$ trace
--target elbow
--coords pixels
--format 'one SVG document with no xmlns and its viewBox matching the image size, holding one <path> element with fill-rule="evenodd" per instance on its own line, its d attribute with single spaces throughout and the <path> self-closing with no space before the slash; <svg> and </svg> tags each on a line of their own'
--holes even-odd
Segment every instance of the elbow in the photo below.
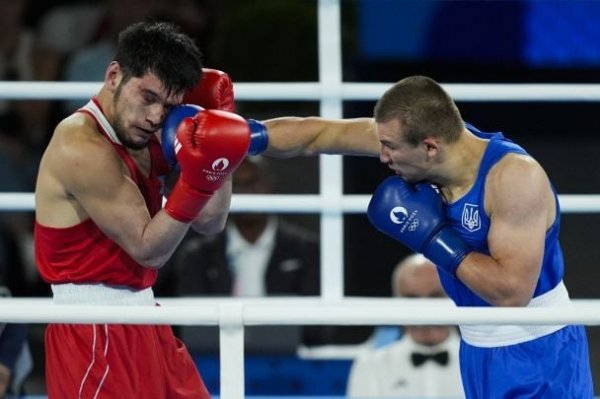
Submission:
<svg viewBox="0 0 600 399">
<path fill-rule="evenodd" d="M 529 304 L 530 300 L 530 299 L 525 300 L 521 298 L 513 297 L 507 297 L 496 301 L 496 303 L 494 303 L 494 306 L 501 307 L 525 307 Z"/>
<path fill-rule="evenodd" d="M 139 247 L 127 252 L 135 262 L 144 267 L 151 269 L 159 269 L 165 264 L 167 259 L 163 256 L 157 256 L 149 251 L 141 247 Z"/>
<path fill-rule="evenodd" d="M 226 219 L 219 221 L 209 224 L 205 224 L 201 226 L 193 228 L 195 232 L 202 234 L 207 235 L 215 235 L 220 233 L 224 231 L 226 223 Z"/>
<path fill-rule="evenodd" d="M 208 234 L 218 234 L 224 231 L 225 230 L 227 218 L 222 218 L 219 222 L 214 225 L 211 230 Z"/>
<path fill-rule="evenodd" d="M 532 292 L 523 290 L 520 291 L 513 288 L 514 289 L 508 289 L 496 297 L 492 304 L 498 307 L 526 307 L 530 303 L 532 296 Z"/>
<path fill-rule="evenodd" d="M 149 269 L 155 269 L 157 270 L 161 268 L 166 262 L 167 261 L 161 258 L 160 259 L 155 257 L 151 258 L 149 257 L 147 258 L 134 258 L 135 261 L 139 264 Z"/>
<path fill-rule="evenodd" d="M 226 225 L 227 219 L 227 215 L 225 214 L 218 217 L 210 218 L 210 220 L 203 220 L 196 222 L 192 225 L 193 230 L 199 234 L 208 235 L 213 235 L 218 234 L 224 231 Z"/>
<path fill-rule="evenodd" d="M 492 299 L 491 304 L 500 307 L 526 307 L 530 302 L 534 293 L 537 279 L 530 279 L 522 275 L 514 274 L 505 275 L 497 281 L 496 286 L 492 295 Z"/>
</svg>

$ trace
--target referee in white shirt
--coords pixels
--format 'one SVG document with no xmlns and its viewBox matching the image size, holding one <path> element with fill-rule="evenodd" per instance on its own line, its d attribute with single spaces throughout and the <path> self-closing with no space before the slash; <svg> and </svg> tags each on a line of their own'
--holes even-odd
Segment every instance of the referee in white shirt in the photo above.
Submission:
<svg viewBox="0 0 600 399">
<path fill-rule="evenodd" d="M 442 398 L 451 399 L 464 397 L 460 374 L 458 354 L 460 339 L 454 326 L 404 326 L 402 336 L 398 341 L 383 347 L 365 351 L 356 358 L 351 368 L 347 391 L 347 395 L 352 398 Z M 416 254 L 408 257 L 399 263 L 393 274 L 392 287 L 395 296 L 423 298 L 430 297 L 434 298 L 445 297 L 435 266 L 421 255 Z"/>
</svg>

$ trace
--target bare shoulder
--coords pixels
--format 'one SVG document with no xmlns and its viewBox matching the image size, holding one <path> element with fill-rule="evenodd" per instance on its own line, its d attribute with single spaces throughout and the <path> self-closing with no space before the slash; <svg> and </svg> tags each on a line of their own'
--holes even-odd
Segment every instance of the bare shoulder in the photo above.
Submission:
<svg viewBox="0 0 600 399">
<path fill-rule="evenodd" d="M 488 176 L 488 183 L 499 189 L 504 189 L 508 187 L 518 188 L 522 185 L 541 184 L 545 185 L 549 184 L 548 178 L 543 168 L 535 159 L 530 156 L 526 155 L 511 153 L 503 157 L 491 170 Z"/>
<path fill-rule="evenodd" d="M 86 150 L 93 150 L 99 152 L 95 155 L 99 155 L 110 150 L 110 145 L 98 130 L 95 124 L 91 119 L 80 113 L 77 113 L 66 118 L 59 123 L 55 129 L 49 148 L 49 152 L 58 152 L 61 156 L 74 157 L 86 156 Z"/>
<path fill-rule="evenodd" d="M 495 209 L 505 207 L 511 210 L 520 209 L 526 210 L 535 208 L 539 210 L 546 207 L 553 208 L 554 198 L 549 178 L 541 165 L 530 156 L 518 154 L 508 154 L 492 168 L 486 181 L 486 204 Z"/>
<path fill-rule="evenodd" d="M 81 173 L 97 173 L 106 172 L 106 167 L 121 165 L 118 156 L 110 144 L 101 134 L 92 120 L 81 113 L 77 113 L 61 121 L 57 126 L 43 158 L 41 168 L 47 167 L 57 172 L 64 171 L 67 179 L 71 176 L 75 177 Z"/>
<path fill-rule="evenodd" d="M 110 144 L 102 137 L 95 124 L 90 118 L 80 113 L 76 113 L 61 121 L 57 126 L 41 160 L 35 190 L 36 212 L 36 219 L 41 223 L 48 226 L 61 227 L 70 226 L 88 217 L 80 202 L 80 194 L 94 184 L 102 184 L 105 177 L 109 170 L 121 167 L 115 151 L 110 148 Z"/>
</svg>

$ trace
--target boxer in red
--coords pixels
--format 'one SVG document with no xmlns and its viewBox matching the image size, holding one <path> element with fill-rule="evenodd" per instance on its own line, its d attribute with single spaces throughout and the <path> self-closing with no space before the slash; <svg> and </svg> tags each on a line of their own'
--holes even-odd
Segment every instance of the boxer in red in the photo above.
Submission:
<svg viewBox="0 0 600 399">
<path fill-rule="evenodd" d="M 250 129 L 247 122 L 235 114 L 214 109 L 233 110 L 233 90 L 228 75 L 214 70 L 202 71 L 201 54 L 191 40 L 172 25 L 163 23 L 137 23 L 120 33 L 116 58 L 108 65 L 103 86 L 87 105 L 59 123 L 41 161 L 36 189 L 35 251 L 37 265 L 42 277 L 51 284 L 55 303 L 95 305 L 155 305 L 152 289 L 159 268 L 167 261 L 190 227 L 201 233 L 215 233 L 223 228 L 229 208 L 231 192 L 230 175 L 246 155 L 250 142 Z M 208 398 L 209 394 L 185 346 L 175 338 L 170 327 L 103 324 L 86 325 L 52 324 L 46 329 L 46 383 L 50 399 L 77 398 L 135 398 L 158 399 Z M 162 154 L 159 134 L 167 114 L 183 100 L 187 92 L 186 100 L 202 106 L 194 115 L 173 121 L 176 140 L 177 175 L 169 179 L 170 169 Z M 163 192 L 170 192 L 165 207 L 161 206 Z M 163 187 L 163 181 L 174 181 L 173 187 Z"/>
</svg>

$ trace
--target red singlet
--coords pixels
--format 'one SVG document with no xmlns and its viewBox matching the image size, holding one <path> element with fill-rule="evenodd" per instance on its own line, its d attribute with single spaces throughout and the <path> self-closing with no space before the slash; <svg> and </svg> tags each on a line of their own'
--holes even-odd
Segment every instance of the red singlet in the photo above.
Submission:
<svg viewBox="0 0 600 399">
<path fill-rule="evenodd" d="M 46 345 L 46 382 L 49 399 L 84 398 L 206 399 L 210 397 L 187 349 L 173 334 L 170 326 L 109 325 L 105 324 L 84 325 L 54 324 L 48 326 L 45 337 Z M 156 280 L 156 270 L 144 267 L 136 262 L 121 248 L 101 231 L 90 218 L 78 224 L 65 228 L 54 228 L 35 223 L 35 251 L 37 267 L 45 281 L 55 285 L 55 295 L 60 292 L 63 304 L 66 297 L 71 303 L 104 304 L 119 304 L 113 297 L 123 294 L 135 303 L 141 292 L 148 291 L 150 301 L 143 299 L 138 305 L 154 305 L 150 288 Z M 154 215 L 161 209 L 162 201 L 160 190 L 162 186 L 159 176 L 166 175 L 167 165 L 163 158 L 158 140 L 154 136 L 149 145 L 152 166 L 149 178 L 144 176 L 138 169 L 131 157 L 120 143 L 114 131 L 104 116 L 97 100 L 94 98 L 80 110 L 94 119 L 99 130 L 113 146 L 128 167 L 132 180 L 137 184 L 145 198 L 150 214 Z"/>
</svg>

